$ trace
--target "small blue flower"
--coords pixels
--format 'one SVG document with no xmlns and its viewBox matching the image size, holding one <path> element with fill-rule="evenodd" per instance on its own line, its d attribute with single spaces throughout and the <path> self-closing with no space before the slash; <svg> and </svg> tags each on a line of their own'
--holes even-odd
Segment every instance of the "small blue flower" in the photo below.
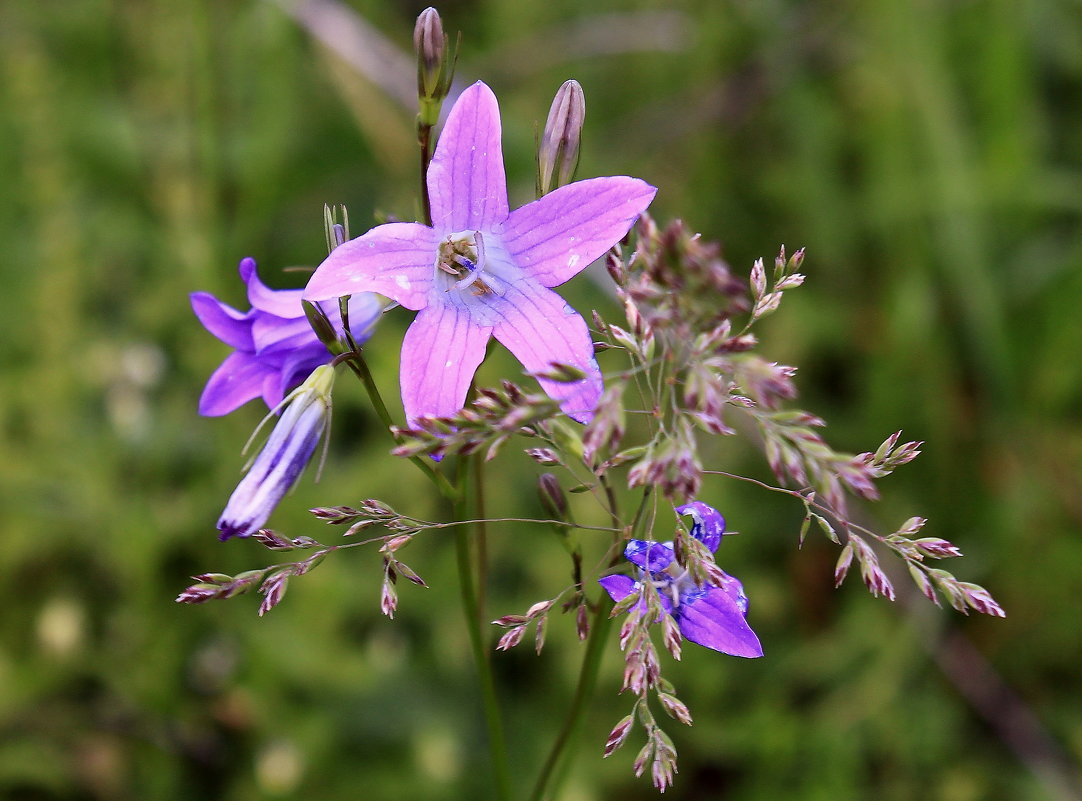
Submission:
<svg viewBox="0 0 1082 801">
<path fill-rule="evenodd" d="M 723 572 L 723 584 L 698 586 L 685 569 L 676 561 L 672 542 L 661 543 L 632 539 L 625 548 L 625 557 L 639 568 L 639 580 L 626 575 L 611 575 L 598 580 L 616 603 L 641 591 L 644 582 L 649 582 L 657 589 L 664 612 L 673 616 L 682 635 L 692 642 L 730 655 L 753 658 L 763 656 L 761 644 L 745 619 L 748 608 L 748 599 L 739 580 Z M 715 509 L 701 502 L 695 501 L 677 508 L 676 513 L 692 517 L 691 534 L 714 552 L 719 547 L 725 528 L 724 518 Z M 641 602 L 631 608 L 640 615 L 645 609 L 645 602 Z"/>
<path fill-rule="evenodd" d="M 330 421 L 331 395 L 334 379 L 334 367 L 323 365 L 316 368 L 304 383 L 284 399 L 285 408 L 265 444 L 232 494 L 217 524 L 222 541 L 234 536 L 247 537 L 262 528 L 281 499 L 291 489 L 310 460 Z"/>
</svg>

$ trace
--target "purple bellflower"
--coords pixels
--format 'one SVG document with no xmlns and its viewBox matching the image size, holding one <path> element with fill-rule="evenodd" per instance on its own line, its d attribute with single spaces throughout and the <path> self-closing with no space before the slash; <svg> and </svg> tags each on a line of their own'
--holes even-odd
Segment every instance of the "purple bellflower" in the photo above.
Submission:
<svg viewBox="0 0 1082 801">
<path fill-rule="evenodd" d="M 631 539 L 625 549 L 625 557 L 639 568 L 640 576 L 638 580 L 625 575 L 604 576 L 599 582 L 616 602 L 641 591 L 644 582 L 650 582 L 657 589 L 664 612 L 673 616 L 682 635 L 692 642 L 730 655 L 753 658 L 763 656 L 761 644 L 745 619 L 749 602 L 739 581 L 721 570 L 724 580 L 720 586 L 704 585 L 698 587 L 686 570 L 676 561 L 672 544 Z M 724 534 L 725 522 L 721 514 L 704 503 L 694 501 L 676 509 L 677 513 L 690 516 L 693 522 L 690 534 L 715 552 Z M 640 614 L 645 610 L 645 602 L 639 602 L 630 611 Z"/>
<path fill-rule="evenodd" d="M 569 184 L 510 212 L 501 147 L 501 125 L 496 98 L 486 84 L 479 82 L 465 90 L 451 110 L 426 176 L 434 225 L 402 222 L 381 225 L 335 249 L 314 273 L 303 294 L 306 301 L 322 301 L 359 292 L 379 292 L 418 314 L 404 337 L 399 375 L 404 409 L 411 424 L 423 415 L 447 416 L 460 410 L 491 335 L 507 347 L 531 374 L 548 371 L 554 362 L 572 365 L 585 373 L 585 378 L 567 384 L 539 377 L 541 386 L 570 417 L 584 423 L 590 420 L 604 385 L 584 319 L 551 289 L 569 280 L 620 240 L 652 200 L 657 190 L 641 180 L 624 176 L 595 178 Z"/>
<path fill-rule="evenodd" d="M 311 458 L 330 421 L 331 397 L 335 374 L 332 365 L 319 365 L 301 386 L 294 390 L 282 403 L 284 410 L 263 447 L 232 494 L 217 524 L 222 541 L 234 536 L 247 537 L 262 528 L 279 502 L 296 482 Z M 271 419 L 275 408 L 264 421 Z"/>
<path fill-rule="evenodd" d="M 251 309 L 242 313 L 205 292 L 191 293 L 192 309 L 207 330 L 234 350 L 211 375 L 200 398 L 199 413 L 205 416 L 218 416 L 228 414 L 250 400 L 262 396 L 269 409 L 279 405 L 286 393 L 298 386 L 316 367 L 331 361 L 332 355 L 316 336 L 304 313 L 301 301 L 302 290 L 272 290 L 261 282 L 254 259 L 246 258 L 239 263 L 239 272 L 246 285 Z M 383 305 L 377 295 L 362 292 L 349 299 L 350 324 L 358 343 L 367 339 Z M 341 316 L 336 304 L 325 304 L 324 311 L 337 331 L 342 329 Z"/>
</svg>

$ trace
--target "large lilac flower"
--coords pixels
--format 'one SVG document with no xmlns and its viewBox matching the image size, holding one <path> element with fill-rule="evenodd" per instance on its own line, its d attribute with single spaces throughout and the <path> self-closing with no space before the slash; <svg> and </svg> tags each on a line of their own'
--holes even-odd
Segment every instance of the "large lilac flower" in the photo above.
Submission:
<svg viewBox="0 0 1082 801">
<path fill-rule="evenodd" d="M 657 589 L 665 613 L 672 614 L 682 635 L 690 641 L 727 654 L 744 657 L 761 657 L 763 653 L 759 640 L 745 620 L 748 607 L 748 600 L 739 581 L 725 573 L 721 586 L 704 585 L 700 588 L 675 560 L 672 543 L 631 540 L 625 548 L 625 557 L 638 567 L 640 575 L 638 580 L 625 575 L 611 575 L 598 580 L 617 603 L 632 594 L 641 592 L 642 582 L 652 582 Z M 677 513 L 693 517 L 692 536 L 701 541 L 712 551 L 716 551 L 724 534 L 725 520 L 715 509 L 701 502 L 695 501 L 677 508 Z M 642 613 L 646 605 L 641 603 L 633 607 L 633 613 Z"/>
<path fill-rule="evenodd" d="M 409 422 L 423 415 L 450 415 L 461 408 L 491 335 L 505 345 L 531 373 L 547 371 L 553 362 L 575 365 L 587 375 L 573 384 L 539 379 L 544 390 L 573 418 L 584 423 L 591 418 L 603 386 L 585 320 L 550 288 L 566 282 L 620 240 L 653 199 L 655 188 L 638 179 L 623 176 L 596 178 L 566 185 L 528 205 L 509 211 L 501 145 L 501 130 L 497 100 L 487 85 L 478 82 L 464 92 L 451 110 L 426 177 L 434 224 L 392 223 L 379 226 L 335 249 L 312 276 L 304 293 L 305 300 L 321 301 L 356 292 L 374 291 L 390 297 L 408 309 L 419 312 L 403 340 L 400 372 L 402 399 Z"/>
<path fill-rule="evenodd" d="M 261 396 L 269 408 L 277 406 L 288 392 L 296 387 L 318 366 L 329 362 L 333 356 L 315 335 L 304 313 L 301 301 L 302 290 L 271 290 L 259 279 L 256 262 L 248 257 L 239 263 L 239 272 L 246 285 L 251 309 L 242 313 L 205 292 L 191 293 L 192 310 L 211 334 L 235 349 L 212 374 L 205 387 L 199 403 L 199 413 L 207 417 L 228 414 L 248 401 Z M 350 327 L 360 342 L 367 339 L 372 325 L 381 312 L 382 304 L 377 295 L 362 292 L 349 299 Z M 337 330 L 341 330 L 341 317 L 336 304 L 323 304 L 324 311 Z"/>
</svg>

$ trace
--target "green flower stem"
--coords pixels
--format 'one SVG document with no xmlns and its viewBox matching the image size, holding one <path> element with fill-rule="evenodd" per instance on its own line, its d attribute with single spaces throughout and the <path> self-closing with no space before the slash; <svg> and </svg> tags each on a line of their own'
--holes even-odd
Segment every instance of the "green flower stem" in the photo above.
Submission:
<svg viewBox="0 0 1082 801">
<path fill-rule="evenodd" d="M 539 774 L 529 801 L 542 801 L 556 774 L 556 769 L 565 753 L 575 738 L 583 714 L 595 688 L 607 638 L 612 625 L 611 612 L 615 604 L 606 593 L 602 593 L 595 610 L 577 687 L 565 721 Z M 619 531 L 621 524 L 615 492 L 603 473 L 600 479 L 604 489 L 614 529 L 613 546 L 617 546 L 621 539 Z M 620 550 L 616 547 L 607 567 L 612 567 L 620 561 Z M 569 760 L 565 760 L 560 772 L 562 778 L 569 766 Z"/>
<path fill-rule="evenodd" d="M 529 797 L 530 801 L 542 801 L 555 774 L 557 766 L 573 741 L 585 710 L 593 694 L 603 656 L 605 643 L 612 625 L 610 614 L 614 604 L 607 594 L 603 593 L 594 615 L 576 690 L 563 725 L 542 767 L 533 791 Z"/>
<path fill-rule="evenodd" d="M 356 350 L 348 354 L 342 359 L 360 380 L 364 386 L 372 402 L 374 409 L 383 424 L 389 432 L 394 424 L 361 351 Z M 458 498 L 458 491 L 446 478 L 442 473 L 434 468 L 428 461 L 416 456 L 408 457 L 436 486 L 444 498 L 453 501 Z M 400 441 L 398 437 L 394 437 L 396 442 Z"/>
<path fill-rule="evenodd" d="M 487 532 L 484 491 L 484 456 L 479 452 L 472 457 L 474 472 L 474 517 L 478 520 L 475 525 L 476 533 L 477 565 L 477 625 L 480 631 L 485 626 L 487 583 L 488 576 L 487 561 Z"/>
<path fill-rule="evenodd" d="M 424 123 L 419 114 L 417 124 L 418 142 L 420 150 L 420 173 L 421 195 L 423 211 L 423 220 L 426 225 L 432 226 L 431 209 L 431 204 L 427 184 L 427 173 L 431 157 L 431 137 L 434 126 Z"/>
<path fill-rule="evenodd" d="M 501 801 L 510 801 L 511 795 L 508 762 L 501 714 L 496 694 L 492 669 L 482 632 L 481 608 L 479 604 L 477 586 L 474 579 L 474 563 L 472 559 L 468 528 L 458 528 L 455 535 L 457 560 L 461 594 L 472 653 L 478 674 L 489 743 L 489 749 L 495 786 L 495 797 Z M 460 462 L 460 486 L 453 504 L 452 515 L 454 519 L 466 518 L 466 486 L 469 470 Z"/>
</svg>

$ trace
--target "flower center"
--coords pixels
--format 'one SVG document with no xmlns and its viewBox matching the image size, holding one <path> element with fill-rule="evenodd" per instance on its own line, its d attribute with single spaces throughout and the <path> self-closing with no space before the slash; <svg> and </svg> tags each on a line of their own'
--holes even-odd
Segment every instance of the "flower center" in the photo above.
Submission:
<svg viewBox="0 0 1082 801">
<path fill-rule="evenodd" d="M 501 280 L 485 269 L 486 265 L 484 237 L 480 231 L 464 231 L 448 235 L 439 245 L 436 266 L 438 270 L 454 278 L 454 283 L 444 291 L 469 289 L 473 296 L 482 296 L 490 294 L 503 295 L 506 290 Z"/>
<path fill-rule="evenodd" d="M 698 586 L 691 577 L 689 571 L 683 568 L 674 560 L 668 567 L 661 571 L 653 574 L 651 584 L 661 592 L 668 594 L 671 600 L 673 613 L 677 611 L 682 603 L 687 603 L 696 599 L 704 594 L 706 588 Z"/>
</svg>

